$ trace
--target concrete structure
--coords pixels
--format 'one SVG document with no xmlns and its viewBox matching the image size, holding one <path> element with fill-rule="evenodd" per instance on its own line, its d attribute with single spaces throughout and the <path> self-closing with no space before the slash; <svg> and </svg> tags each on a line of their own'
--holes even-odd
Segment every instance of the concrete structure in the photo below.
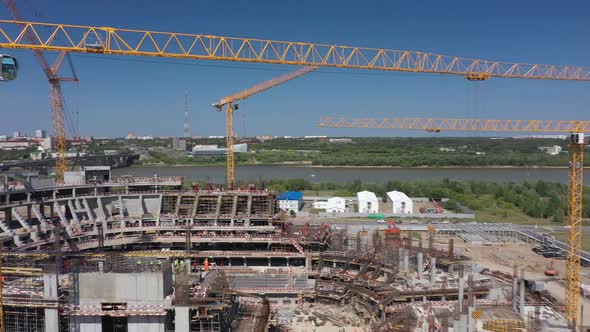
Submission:
<svg viewBox="0 0 590 332">
<path fill-rule="evenodd" d="M 180 151 L 186 151 L 187 149 L 187 143 L 186 139 L 182 139 L 175 137 L 174 139 L 173 137 L 172 148 L 173 150 Z"/>
<path fill-rule="evenodd" d="M 290 211 L 298 212 L 301 208 L 303 204 L 303 193 L 301 192 L 287 191 L 282 194 L 278 197 L 279 209 L 289 212 Z"/>
<path fill-rule="evenodd" d="M 216 145 L 195 145 L 192 149 L 192 153 L 194 157 L 203 156 L 223 156 L 227 154 L 227 148 L 223 148 Z M 241 144 L 234 144 L 234 153 L 244 153 L 248 152 L 248 146 L 245 142 Z"/>
<path fill-rule="evenodd" d="M 558 145 L 553 145 L 555 146 L 550 146 L 546 147 L 542 146 L 538 148 L 541 151 L 546 153 L 550 155 L 557 155 L 562 151 L 562 147 Z"/>
<path fill-rule="evenodd" d="M 358 213 L 375 213 L 379 212 L 379 202 L 376 196 L 373 192 L 366 191 L 362 191 L 357 193 L 358 205 Z"/>
<path fill-rule="evenodd" d="M 226 190 L 213 186 L 182 191 L 180 179 L 155 177 L 137 178 L 124 177 L 101 182 L 28 190 L 14 190 L 0 193 L 0 239 L 3 243 L 3 272 L 11 274 L 3 288 L 6 331 L 58 331 L 64 322 L 74 331 L 212 331 L 265 331 L 270 322 L 283 322 L 275 316 L 277 310 L 304 310 L 306 302 L 314 302 L 313 310 L 327 314 L 320 306 L 329 306 L 342 311 L 353 311 L 343 318 L 328 316 L 330 321 L 338 323 L 354 316 L 354 324 L 375 331 L 387 330 L 388 326 L 401 326 L 412 331 L 423 331 L 435 326 L 446 327 L 445 320 L 456 320 L 452 330 L 474 329 L 470 313 L 483 307 L 483 324 L 496 309 L 501 319 L 522 319 L 511 310 L 511 300 L 503 275 L 497 284 L 495 273 L 485 273 L 456 250 L 451 237 L 448 250 L 421 245 L 413 231 L 427 231 L 427 224 L 401 224 L 402 232 L 382 232 L 386 224 L 363 230 L 340 224 L 333 228 L 321 223 L 291 224 L 279 213 L 275 194 L 266 190 Z M 437 235 L 450 236 L 474 230 L 502 240 L 507 232 L 528 234 L 522 230 L 499 224 L 436 224 Z M 538 304 L 531 294 L 521 290 L 520 308 Z M 459 313 L 454 307 L 466 291 L 468 299 L 461 301 Z M 61 266 L 60 278 L 47 267 Z M 469 281 L 465 289 L 464 267 L 468 269 Z M 524 320 L 534 318 L 525 312 Z M 64 264 L 55 264 L 57 256 Z M 60 248 L 61 256 L 52 252 Z"/>
<path fill-rule="evenodd" d="M 325 201 L 321 201 L 313 202 L 313 208 L 316 209 L 324 209 L 326 212 L 331 213 L 341 213 L 345 212 L 346 206 L 346 202 L 344 198 L 336 197 L 332 197 Z"/>
<path fill-rule="evenodd" d="M 46 138 L 46 131 L 44 130 L 39 129 L 35 131 L 35 138 L 42 138 L 40 139 Z"/>
<path fill-rule="evenodd" d="M 399 191 L 393 191 L 387 192 L 387 198 L 388 202 L 392 205 L 392 213 L 399 214 L 408 214 L 413 213 L 413 203 L 411 199 L 404 193 Z"/>
</svg>

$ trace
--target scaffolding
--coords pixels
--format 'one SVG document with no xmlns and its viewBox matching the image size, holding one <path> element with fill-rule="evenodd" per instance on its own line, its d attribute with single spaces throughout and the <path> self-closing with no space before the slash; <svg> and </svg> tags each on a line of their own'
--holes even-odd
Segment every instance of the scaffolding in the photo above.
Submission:
<svg viewBox="0 0 590 332">
<path fill-rule="evenodd" d="M 43 308 L 23 307 L 5 306 L 4 307 L 4 321 L 5 325 L 4 327 L 6 332 L 36 332 L 45 331 L 44 320 L 45 317 Z"/>
</svg>

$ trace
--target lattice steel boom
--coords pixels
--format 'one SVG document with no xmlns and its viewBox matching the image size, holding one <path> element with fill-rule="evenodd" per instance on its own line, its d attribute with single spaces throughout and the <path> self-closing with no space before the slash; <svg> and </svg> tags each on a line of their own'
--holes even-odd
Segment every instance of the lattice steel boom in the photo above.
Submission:
<svg viewBox="0 0 590 332">
<path fill-rule="evenodd" d="M 343 118 L 325 117 L 320 119 L 319 127 L 359 128 L 382 129 L 394 129 L 423 130 L 431 132 L 450 131 L 479 131 L 502 132 L 544 132 L 561 133 L 584 132 L 590 131 L 590 121 L 541 120 L 511 120 L 444 118 L 384 118 L 380 119 L 372 118 Z"/>
<path fill-rule="evenodd" d="M 360 118 L 354 119 L 325 117 L 320 120 L 318 127 L 356 128 L 424 130 L 430 132 L 453 131 L 521 132 L 538 132 L 567 133 L 571 134 L 569 146 L 570 159 L 568 197 L 568 243 L 569 247 L 567 265 L 567 318 L 571 325 L 576 327 L 580 300 L 580 262 L 582 238 L 583 181 L 585 133 L 590 131 L 590 121 L 536 120 L 500 120 L 468 119 L 402 118 L 385 118 L 381 119 L 367 118 Z"/>
<path fill-rule="evenodd" d="M 329 67 L 364 69 L 392 71 L 449 74 L 460 75 L 472 80 L 480 80 L 492 77 L 590 81 L 590 69 L 577 66 L 564 66 L 503 62 L 475 59 L 470 59 L 424 52 L 321 44 L 302 42 L 281 41 L 247 38 L 240 38 L 198 34 L 164 32 L 104 27 L 0 20 L 0 48 L 29 49 L 90 53 L 196 59 Z M 31 33 L 37 37 L 34 41 L 29 41 L 22 36 L 27 33 Z"/>
</svg>

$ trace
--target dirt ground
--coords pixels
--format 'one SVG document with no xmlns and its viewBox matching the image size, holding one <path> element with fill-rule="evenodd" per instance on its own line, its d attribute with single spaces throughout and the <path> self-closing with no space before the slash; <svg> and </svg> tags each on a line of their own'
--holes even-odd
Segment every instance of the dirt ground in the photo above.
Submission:
<svg viewBox="0 0 590 332">
<path fill-rule="evenodd" d="M 353 312 L 344 307 L 322 304 L 308 305 L 285 308 L 278 309 L 278 320 L 290 328 L 294 332 L 356 332 L 369 331 L 362 328 L 358 322 L 360 321 Z"/>
<path fill-rule="evenodd" d="M 547 290 L 555 297 L 565 302 L 566 288 L 565 290 L 566 260 L 554 260 L 554 265 L 557 272 L 557 280 L 551 280 L 552 278 L 545 276 L 544 272 L 551 263 L 551 259 L 539 255 L 532 251 L 533 245 L 523 243 L 521 244 L 500 244 L 492 246 L 467 246 L 464 242 L 459 239 L 455 239 L 455 248 L 459 249 L 463 254 L 472 258 L 474 262 L 484 267 L 494 270 L 512 274 L 514 263 L 525 270 L 525 277 L 540 280 L 547 280 Z M 590 322 L 590 299 L 581 297 L 581 302 L 584 306 L 584 322 Z M 586 284 L 590 284 L 590 267 L 582 267 L 581 276 L 582 283 Z M 438 245 L 443 245 L 446 241 L 437 242 Z"/>
</svg>

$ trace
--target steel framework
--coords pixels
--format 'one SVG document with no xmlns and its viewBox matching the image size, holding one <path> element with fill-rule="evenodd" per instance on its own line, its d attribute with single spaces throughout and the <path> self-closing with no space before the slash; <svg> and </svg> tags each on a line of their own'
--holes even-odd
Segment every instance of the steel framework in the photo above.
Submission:
<svg viewBox="0 0 590 332">
<path fill-rule="evenodd" d="M 590 131 L 590 121 L 531 120 L 494 120 L 472 119 L 400 118 L 386 118 L 382 119 L 366 118 L 350 119 L 325 117 L 320 120 L 318 126 L 323 127 L 352 128 L 393 129 L 425 130 L 430 132 L 453 131 L 481 131 L 504 132 L 562 132 L 571 134 L 569 148 L 570 160 L 568 196 L 568 223 L 569 231 L 568 242 L 569 248 L 567 266 L 567 317 L 572 327 L 576 326 L 580 293 L 580 268 L 582 236 L 583 181 L 584 153 L 584 142 L 574 138 L 575 135 Z"/>
<path fill-rule="evenodd" d="M 165 32 L 117 28 L 18 21 L 0 20 L 0 48 L 27 49 L 123 55 L 248 62 L 377 70 L 461 75 L 471 80 L 481 80 L 493 77 L 563 80 L 590 81 L 590 69 L 582 67 L 503 62 L 464 58 L 424 52 L 370 48 L 248 38 L 240 38 L 211 35 Z M 31 33 L 37 38 L 33 41 L 26 40 L 23 35 Z"/>
</svg>

